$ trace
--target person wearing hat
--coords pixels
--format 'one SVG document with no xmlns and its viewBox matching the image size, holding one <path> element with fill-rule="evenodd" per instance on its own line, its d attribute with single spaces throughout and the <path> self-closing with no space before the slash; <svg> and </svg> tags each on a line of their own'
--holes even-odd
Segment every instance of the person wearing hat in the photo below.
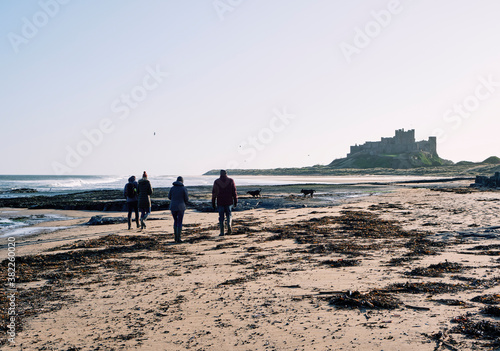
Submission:
<svg viewBox="0 0 500 351">
<path fill-rule="evenodd" d="M 238 200 L 236 187 L 233 179 L 228 177 L 226 170 L 220 170 L 220 177 L 214 181 L 212 192 L 212 207 L 218 210 L 219 214 L 219 220 L 220 236 L 224 236 L 224 217 L 226 217 L 227 225 L 227 233 L 232 234 L 231 221 L 231 214 L 233 206 L 236 207 Z"/>
<path fill-rule="evenodd" d="M 124 195 L 126 199 L 128 214 L 128 229 L 131 230 L 131 217 L 133 211 L 135 214 L 135 221 L 138 229 L 139 228 L 139 224 L 138 201 L 138 197 L 137 192 L 138 184 L 135 176 L 128 177 L 128 182 L 124 188 Z"/>
<path fill-rule="evenodd" d="M 168 197 L 171 201 L 170 204 L 170 208 L 172 215 L 174 219 L 174 239 L 176 243 L 182 243 L 181 239 L 182 225 L 184 213 L 186 209 L 186 204 L 188 201 L 188 193 L 186 188 L 183 183 L 183 179 L 180 175 L 174 183 L 173 181 L 173 187 L 169 191 Z"/>
<path fill-rule="evenodd" d="M 138 182 L 138 207 L 141 214 L 141 219 L 140 217 L 141 225 L 141 230 L 146 228 L 145 220 L 146 220 L 151 211 L 151 202 L 150 197 L 152 194 L 153 190 L 147 174 L 144 170 L 143 176 Z"/>
</svg>

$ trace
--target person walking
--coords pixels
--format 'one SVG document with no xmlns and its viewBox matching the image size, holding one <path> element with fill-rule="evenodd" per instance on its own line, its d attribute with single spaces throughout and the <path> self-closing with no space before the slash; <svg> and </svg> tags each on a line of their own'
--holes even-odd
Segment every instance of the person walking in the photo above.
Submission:
<svg viewBox="0 0 500 351">
<path fill-rule="evenodd" d="M 212 192 L 212 207 L 218 210 L 219 214 L 219 220 L 220 236 L 224 236 L 224 217 L 226 217 L 227 229 L 228 234 L 232 233 L 231 223 L 232 211 L 233 206 L 236 207 L 238 201 L 236 187 L 233 179 L 228 177 L 226 170 L 220 170 L 220 177 L 214 181 Z"/>
<path fill-rule="evenodd" d="M 188 201 L 188 193 L 186 188 L 183 183 L 183 179 L 180 175 L 174 183 L 173 181 L 173 187 L 169 191 L 168 197 L 171 201 L 170 204 L 170 208 L 172 215 L 174 219 L 174 239 L 176 243 L 182 243 L 181 239 L 182 225 L 184 213 L 186 209 L 186 204 Z"/>
<path fill-rule="evenodd" d="M 141 219 L 140 217 L 141 226 L 141 230 L 146 228 L 145 222 L 151 211 L 151 202 L 150 197 L 152 194 L 153 190 L 147 174 L 144 170 L 142 178 L 138 182 L 138 208 L 141 213 Z"/>
<path fill-rule="evenodd" d="M 137 228 L 139 228 L 139 224 L 138 201 L 138 190 L 137 192 L 138 184 L 135 176 L 128 177 L 128 182 L 124 188 L 124 196 L 126 199 L 128 214 L 128 230 L 132 229 L 131 228 L 131 220 L 132 212 L 136 213 L 135 214 L 135 220 Z"/>
</svg>

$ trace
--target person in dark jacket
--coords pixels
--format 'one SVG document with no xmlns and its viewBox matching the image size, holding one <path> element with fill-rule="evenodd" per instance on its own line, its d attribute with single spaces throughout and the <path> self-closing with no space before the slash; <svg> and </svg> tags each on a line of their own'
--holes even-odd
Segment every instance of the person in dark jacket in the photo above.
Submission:
<svg viewBox="0 0 500 351">
<path fill-rule="evenodd" d="M 132 212 L 136 213 L 135 214 L 135 220 L 137 228 L 139 228 L 139 224 L 138 201 L 138 196 L 137 192 L 138 184 L 135 176 L 130 176 L 128 182 L 124 188 L 124 197 L 126 198 L 128 213 L 128 229 L 131 230 L 131 220 Z"/>
<path fill-rule="evenodd" d="M 224 217 L 226 217 L 227 227 L 227 233 L 231 234 L 232 230 L 231 225 L 231 214 L 233 206 L 236 207 L 238 201 L 236 187 L 233 179 L 228 177 L 226 170 L 220 170 L 220 177 L 214 181 L 212 192 L 212 207 L 218 209 L 219 215 L 219 220 L 220 236 L 224 236 Z"/>
<path fill-rule="evenodd" d="M 151 202 L 150 197 L 152 194 L 153 190 L 147 174 L 145 170 L 143 173 L 143 177 L 139 180 L 138 185 L 138 208 L 141 213 L 141 219 L 140 217 L 141 225 L 141 230 L 146 228 L 145 221 L 149 215 L 151 211 Z"/>
<path fill-rule="evenodd" d="M 168 197 L 171 201 L 170 204 L 170 208 L 172 215 L 174 219 L 174 235 L 176 243 L 181 243 L 182 224 L 184 213 L 186 209 L 186 204 L 188 201 L 188 193 L 183 183 L 183 179 L 180 175 L 174 183 L 173 182 L 173 187 L 169 191 Z"/>
</svg>

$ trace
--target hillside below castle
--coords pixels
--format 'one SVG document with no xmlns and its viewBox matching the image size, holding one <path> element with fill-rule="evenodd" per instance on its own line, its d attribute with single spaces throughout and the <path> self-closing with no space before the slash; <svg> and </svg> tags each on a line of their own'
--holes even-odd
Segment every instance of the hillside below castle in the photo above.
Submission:
<svg viewBox="0 0 500 351">
<path fill-rule="evenodd" d="M 451 161 L 445 160 L 439 157 L 437 153 L 437 144 L 436 137 L 431 136 L 428 140 L 415 141 L 415 130 L 408 130 L 400 129 L 395 131 L 395 137 L 382 137 L 380 141 L 373 142 L 369 141 L 361 145 L 355 145 L 350 147 L 350 151 L 345 158 L 337 159 L 331 162 L 329 166 L 335 168 L 382 168 L 403 169 L 421 167 L 452 165 Z"/>
</svg>

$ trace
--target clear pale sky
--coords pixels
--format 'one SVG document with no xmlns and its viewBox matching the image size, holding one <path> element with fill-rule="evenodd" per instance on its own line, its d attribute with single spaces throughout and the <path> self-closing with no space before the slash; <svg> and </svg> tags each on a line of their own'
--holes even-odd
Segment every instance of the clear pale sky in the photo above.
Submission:
<svg viewBox="0 0 500 351">
<path fill-rule="evenodd" d="M 140 0 L 40 0 L 0 0 L 1 65 L 0 100 L 2 120 L 0 139 L 2 150 L 1 174 L 133 174 L 146 169 L 151 174 L 199 174 L 214 168 L 265 168 L 306 166 L 328 163 L 347 154 L 351 145 L 393 136 L 396 129 L 415 129 L 417 141 L 437 135 L 439 156 L 454 161 L 481 161 L 491 155 L 500 155 L 499 121 L 500 101 L 500 2 L 496 0 L 390 0 Z"/>
</svg>

